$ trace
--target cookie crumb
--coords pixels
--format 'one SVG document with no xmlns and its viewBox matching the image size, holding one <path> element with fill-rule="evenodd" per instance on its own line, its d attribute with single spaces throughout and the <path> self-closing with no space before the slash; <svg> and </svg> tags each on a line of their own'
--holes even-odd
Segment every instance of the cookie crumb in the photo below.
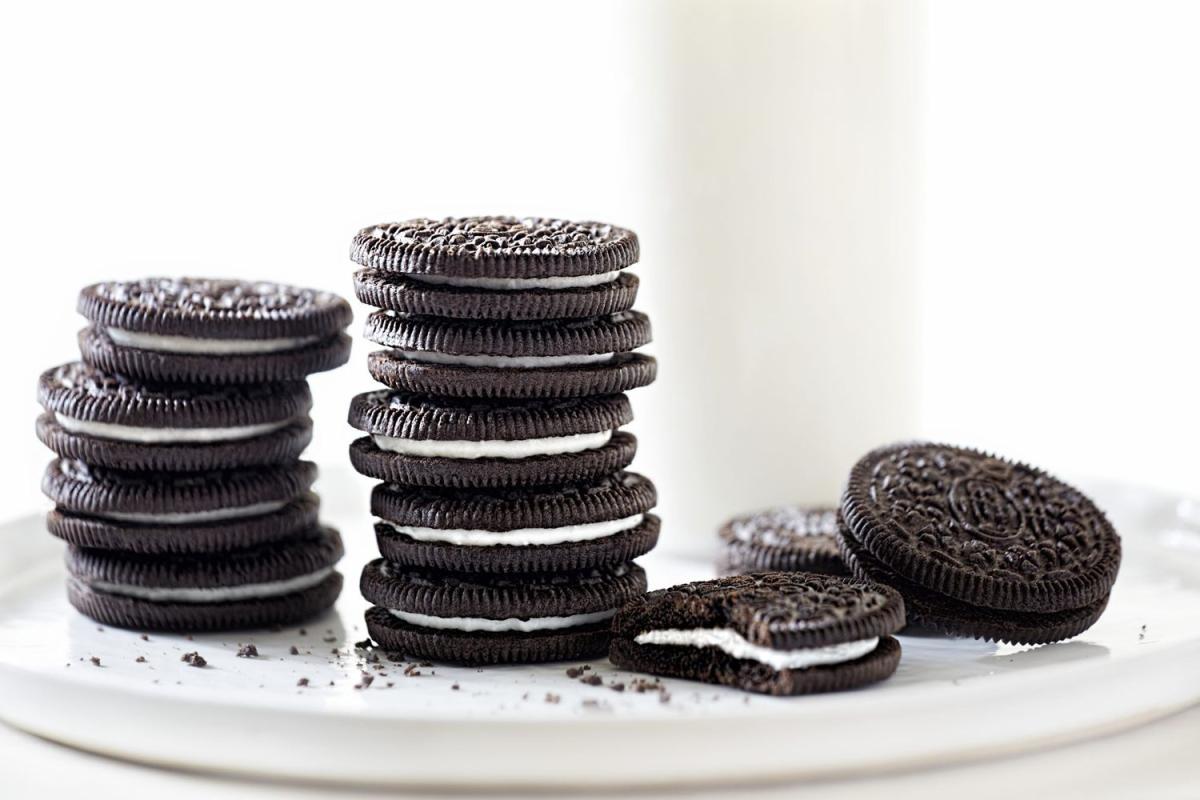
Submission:
<svg viewBox="0 0 1200 800">
<path fill-rule="evenodd" d="M 207 666 L 207 661 L 198 652 L 194 651 L 193 652 L 185 653 L 180 660 L 192 667 L 202 668 Z"/>
<path fill-rule="evenodd" d="M 297 647 L 293 645 L 289 649 L 289 654 L 295 656 L 301 654 Z"/>
<path fill-rule="evenodd" d="M 566 677 L 574 679 L 578 678 L 582 675 L 583 671 L 580 667 L 571 667 L 566 670 Z"/>
<path fill-rule="evenodd" d="M 97 667 L 101 667 L 101 660 L 99 657 L 91 656 L 89 659 L 92 664 Z"/>
<path fill-rule="evenodd" d="M 307 677 L 302 677 L 298 679 L 296 686 L 301 687 L 305 687 L 309 686 L 310 682 Z"/>
<path fill-rule="evenodd" d="M 561 700 L 561 696 L 557 694 L 548 692 L 545 696 L 544 701 L 550 704 L 558 704 Z"/>
<path fill-rule="evenodd" d="M 581 682 L 587 685 L 594 686 L 600 686 L 603 682 L 602 678 L 596 674 L 592 674 L 580 679 Z"/>
<path fill-rule="evenodd" d="M 368 688 L 374 682 L 374 676 L 370 675 L 369 673 L 363 672 L 360 677 L 360 682 L 353 687 L 360 690 Z"/>
<path fill-rule="evenodd" d="M 460 686 L 458 683 L 454 683 L 451 687 L 452 690 L 456 691 L 460 690 Z"/>
<path fill-rule="evenodd" d="M 625 684 L 621 682 L 616 682 L 609 685 L 610 689 L 616 692 L 625 692 Z"/>
<path fill-rule="evenodd" d="M 140 639 L 143 641 L 147 642 L 151 641 L 147 634 L 144 633 L 140 635 Z"/>
<path fill-rule="evenodd" d="M 248 644 L 247 645 L 241 646 L 236 653 L 237 657 L 244 658 L 255 658 L 259 657 L 259 653 L 255 644 Z"/>
<path fill-rule="evenodd" d="M 146 663 L 147 659 L 143 656 L 138 656 L 135 660 L 136 663 Z"/>
</svg>

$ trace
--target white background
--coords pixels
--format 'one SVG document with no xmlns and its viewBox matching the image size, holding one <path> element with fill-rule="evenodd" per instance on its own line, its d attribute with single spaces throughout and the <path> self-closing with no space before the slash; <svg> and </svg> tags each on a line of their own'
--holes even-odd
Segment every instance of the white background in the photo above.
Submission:
<svg viewBox="0 0 1200 800">
<path fill-rule="evenodd" d="M 35 378 L 43 369 L 74 357 L 76 292 L 85 283 L 108 278 L 187 273 L 276 279 L 351 293 L 348 240 L 362 225 L 419 215 L 527 213 L 610 220 L 639 230 L 650 254 L 662 178 L 645 142 L 660 113 L 654 93 L 662 19 L 637 3 L 510 3 L 172 4 L 127 2 L 10 4 L 0 19 L 0 220 L 0 258 L 5 282 L 0 321 L 5 363 L 0 422 L 6 452 L 0 463 L 6 517 L 45 507 L 36 487 L 47 453 L 33 436 Z M 1200 106 L 1195 102 L 1200 6 L 1179 2 L 935 2 L 910 13 L 924 28 L 924 106 L 914 106 L 923 135 L 923 194 L 913 185 L 920 253 L 912 278 L 921 345 L 913 360 L 921 413 L 912 433 L 988 447 L 1073 475 L 1095 474 L 1196 492 L 1200 236 Z M 352 432 L 343 421 L 348 397 L 371 386 L 363 365 L 369 347 L 359 340 L 350 366 L 315 378 L 317 441 L 310 454 L 323 464 L 343 463 Z M 688 269 L 646 256 L 640 307 L 666 317 Z M 641 426 L 641 461 L 671 471 L 674 453 Z M 812 2 L 807 9 L 871 19 L 883 2 Z M 658 410 L 690 402 L 653 387 L 633 399 Z M 752 478 L 788 465 L 750 461 L 740 468 Z M 842 298 L 839 314 L 854 315 L 853 298 Z M 670 531 L 669 537 L 708 536 L 708 531 Z M 751 328 L 753 319 L 713 323 Z"/>
</svg>

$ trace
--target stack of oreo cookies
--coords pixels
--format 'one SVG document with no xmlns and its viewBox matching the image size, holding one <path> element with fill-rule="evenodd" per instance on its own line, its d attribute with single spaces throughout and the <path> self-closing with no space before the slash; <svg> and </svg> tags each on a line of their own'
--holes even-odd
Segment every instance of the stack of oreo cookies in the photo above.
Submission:
<svg viewBox="0 0 1200 800">
<path fill-rule="evenodd" d="M 366 320 L 366 338 L 387 348 L 369 356 L 370 375 L 388 388 L 359 395 L 352 400 L 348 421 L 364 434 L 349 450 L 357 471 L 380 481 L 371 500 L 381 558 L 366 565 L 361 590 L 373 606 L 367 613 L 368 632 L 381 646 L 419 658 L 474 664 L 564 660 L 602 655 L 608 646 L 610 619 L 625 602 L 645 592 L 645 575 L 633 561 L 657 542 L 656 491 L 650 480 L 626 469 L 635 455 L 636 439 L 621 428 L 633 419 L 626 391 L 652 382 L 656 361 L 634 350 L 650 341 L 649 319 L 632 309 L 639 280 L 623 270 L 638 259 L 638 238 L 630 231 L 602 223 L 499 217 L 412 221 L 368 227 L 354 238 L 350 257 L 362 267 L 355 275 L 356 295 L 378 309 Z"/>
<path fill-rule="evenodd" d="M 77 308 L 91 323 L 79 336 L 82 360 L 47 370 L 39 379 L 38 396 L 45 411 L 37 422 L 37 435 L 59 457 L 47 467 L 42 489 L 56 504 L 48 516 L 49 532 L 67 541 L 68 597 L 74 607 L 102 623 L 138 629 L 196 631 L 280 625 L 310 617 L 331 605 L 340 592 L 343 577 L 333 568 L 343 552 L 338 532 L 318 523 L 318 498 L 309 490 L 316 476 L 316 466 L 299 458 L 312 436 L 308 374 L 334 368 L 348 359 L 351 311 L 346 301 L 332 294 L 274 284 L 224 280 L 155 278 L 95 284 L 82 290 Z"/>
</svg>

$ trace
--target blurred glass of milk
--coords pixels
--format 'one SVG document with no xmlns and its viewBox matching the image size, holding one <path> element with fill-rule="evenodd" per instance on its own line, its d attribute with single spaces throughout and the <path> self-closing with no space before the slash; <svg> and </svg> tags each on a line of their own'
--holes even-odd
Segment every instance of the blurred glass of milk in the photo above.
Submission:
<svg viewBox="0 0 1200 800">
<path fill-rule="evenodd" d="M 910 2 L 835 0 L 807 2 L 681 0 L 635 5 L 643 102 L 636 125 L 645 127 L 646 186 L 633 224 L 642 240 L 640 307 L 652 314 L 659 382 L 633 396 L 641 449 L 634 467 L 652 477 L 660 489 L 664 550 L 701 552 L 713 548 L 716 526 L 731 514 L 781 502 L 834 503 L 853 460 L 873 446 L 914 435 L 919 387 L 916 232 L 918 222 L 921 6 Z"/>
</svg>

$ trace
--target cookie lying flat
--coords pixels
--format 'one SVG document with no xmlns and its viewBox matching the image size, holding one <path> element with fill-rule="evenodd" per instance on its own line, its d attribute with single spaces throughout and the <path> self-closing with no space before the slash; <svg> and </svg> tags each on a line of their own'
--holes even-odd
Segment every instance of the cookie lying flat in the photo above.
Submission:
<svg viewBox="0 0 1200 800">
<path fill-rule="evenodd" d="M 219 522 L 230 523 L 276 512 L 306 495 L 316 476 L 316 466 L 310 462 L 300 461 L 275 467 L 220 470 L 192 473 L 163 473 L 129 472 L 88 465 L 80 461 L 57 459 L 48 465 L 42 483 L 43 492 L 55 502 L 57 511 L 64 515 L 98 518 L 115 526 L 195 526 Z"/>
<path fill-rule="evenodd" d="M 775 695 L 791 695 L 849 689 L 890 677 L 900 661 L 900 644 L 889 635 L 904 627 L 905 607 L 900 595 L 891 588 L 843 577 L 796 572 L 776 572 L 727 577 L 655 591 L 632 601 L 614 617 L 610 658 L 619 668 L 693 680 Z"/>
<path fill-rule="evenodd" d="M 353 315 L 347 302 L 334 294 L 271 283 L 191 278 L 149 278 L 140 280 L 100 283 L 83 288 L 77 308 L 92 324 L 80 333 L 79 341 L 84 361 L 105 371 L 132 376 L 142 380 L 199 383 L 253 383 L 299 380 L 312 373 L 331 369 L 347 362 L 351 341 L 343 332 Z"/>
<path fill-rule="evenodd" d="M 449 490 L 381 484 L 372 492 L 372 513 L 381 519 L 376 528 L 380 554 L 397 565 L 462 572 L 512 573 L 575 570 L 626 562 L 649 551 L 657 542 L 660 520 L 647 512 L 658 502 L 654 485 L 638 473 L 621 472 L 593 481 L 518 490 Z"/>
<path fill-rule="evenodd" d="M 527 663 L 583 659 L 601 656 L 609 646 L 609 624 L 617 609 L 645 591 L 647 578 L 640 567 L 630 564 L 600 570 L 520 576 L 465 575 L 407 570 L 377 559 L 365 565 L 360 584 L 363 596 L 374 605 L 366 614 L 368 633 L 380 646 L 412 657 L 461 664 Z"/>
<path fill-rule="evenodd" d="M 724 524 L 719 531 L 721 546 L 718 562 L 719 573 L 729 575 L 768 571 L 801 571 L 848 576 L 849 572 L 839 553 L 836 508 L 810 508 L 788 505 L 737 517 Z"/>
<path fill-rule="evenodd" d="M 68 547 L 68 600 L 81 612 L 102 623 L 124 628 L 189 632 L 229 630 L 287 624 L 308 619 L 334 604 L 344 580 L 333 568 L 344 552 L 338 532 L 328 528 L 307 530 L 286 541 L 212 556 L 152 556 Z"/>
<path fill-rule="evenodd" d="M 52 535 L 79 547 L 151 554 L 158 553 L 190 554 L 213 553 L 243 549 L 293 537 L 299 532 L 311 529 L 317 525 L 319 502 L 315 494 L 307 492 L 277 510 L 252 516 L 221 520 L 178 523 L 131 522 L 73 513 L 57 508 L 48 512 L 46 520 L 47 528 Z"/>
<path fill-rule="evenodd" d="M 38 437 L 59 456 L 92 464 L 130 470 L 165 471 L 194 471 L 228 467 L 278 464 L 296 459 L 310 442 L 312 429 L 308 414 L 312 401 L 307 384 L 299 382 L 222 387 L 150 384 L 106 373 L 77 361 L 43 372 L 38 385 L 38 400 L 47 411 L 37 422 Z"/>
<path fill-rule="evenodd" d="M 624 273 L 600 283 L 559 289 L 523 287 L 523 280 L 493 279 L 483 282 L 492 288 L 432 283 L 429 276 L 418 277 L 365 268 L 354 275 L 356 297 L 365 304 L 401 313 L 465 319 L 512 320 L 564 319 L 602 316 L 629 310 L 635 303 L 639 282 L 636 276 Z"/>
<path fill-rule="evenodd" d="M 877 449 L 860 460 L 852 470 L 842 502 L 840 531 L 845 560 L 857 574 L 886 582 L 901 591 L 909 605 L 911 621 L 952 634 L 1023 644 L 1051 642 L 1077 635 L 1096 621 L 1104 610 L 1121 561 L 1120 539 L 1103 513 L 1083 493 L 1037 469 L 968 449 L 935 444 L 909 443 Z"/>
<path fill-rule="evenodd" d="M 358 395 L 352 400 L 348 423 L 370 435 L 357 440 L 349 448 L 354 469 L 373 478 L 408 485 L 459 488 L 486 488 L 557 484 L 600 477 L 627 467 L 636 452 L 636 438 L 617 429 L 633 420 L 628 399 L 623 394 L 575 399 L 484 403 L 467 399 L 441 398 L 390 391 L 377 391 Z"/>
<path fill-rule="evenodd" d="M 375 225 L 361 230 L 352 241 L 350 259 L 365 267 L 417 277 L 440 285 L 507 290 L 535 288 L 568 289 L 614 280 L 622 269 L 638 261 L 639 241 L 632 231 L 600 222 L 576 222 L 546 218 L 495 216 L 443 218 L 439 220 L 419 219 Z"/>
</svg>

